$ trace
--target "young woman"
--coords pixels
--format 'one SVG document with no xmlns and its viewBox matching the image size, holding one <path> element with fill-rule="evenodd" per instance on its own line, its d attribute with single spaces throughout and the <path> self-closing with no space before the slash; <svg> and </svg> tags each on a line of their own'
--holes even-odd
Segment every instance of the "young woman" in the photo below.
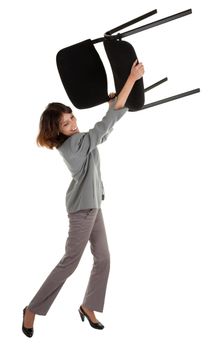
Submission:
<svg viewBox="0 0 209 350">
<path fill-rule="evenodd" d="M 77 125 L 77 119 L 73 114 L 71 108 L 59 103 L 50 103 L 42 114 L 39 125 L 40 129 L 37 138 L 37 144 L 44 147 L 51 149 L 55 148 L 59 151 L 71 173 L 73 178 L 67 191 L 66 196 L 66 205 L 69 221 L 69 231 L 67 240 L 65 246 L 65 253 L 59 262 L 48 276 L 34 297 L 30 302 L 23 310 L 22 330 L 26 336 L 32 337 L 34 332 L 33 325 L 36 314 L 45 316 L 66 280 L 75 270 L 78 265 L 84 250 L 88 241 L 90 241 L 94 262 L 89 281 L 83 301 L 78 310 L 83 322 L 86 316 L 91 326 L 97 329 L 102 329 L 105 327 L 96 318 L 94 311 L 103 312 L 104 302 L 110 266 L 110 256 L 101 207 L 101 202 L 104 198 L 104 187 L 101 179 L 99 154 L 97 146 L 106 140 L 109 134 L 113 129 L 113 125 L 123 116 L 128 109 L 125 107 L 125 103 L 131 91 L 136 80 L 140 79 L 144 73 L 144 68 L 142 63 L 138 63 L 137 59 L 133 64 L 129 75 L 126 82 L 117 97 L 114 97 L 115 94 L 110 94 L 109 108 L 106 114 L 101 121 L 97 122 L 94 127 L 87 132 L 80 132 Z"/>
</svg>

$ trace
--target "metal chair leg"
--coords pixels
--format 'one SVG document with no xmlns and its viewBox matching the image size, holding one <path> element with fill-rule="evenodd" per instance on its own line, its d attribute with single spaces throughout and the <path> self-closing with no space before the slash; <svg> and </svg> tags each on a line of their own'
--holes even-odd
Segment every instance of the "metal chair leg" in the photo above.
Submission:
<svg viewBox="0 0 209 350">
<path fill-rule="evenodd" d="M 168 22 L 174 20 L 175 20 L 184 16 L 188 15 L 192 13 L 192 9 L 188 9 L 188 10 L 183 11 L 179 13 L 172 15 L 156 21 L 142 26 L 128 31 L 123 33 L 119 33 L 118 36 L 121 38 L 137 33 L 154 27 Z"/>
<path fill-rule="evenodd" d="M 169 79 L 166 77 L 161 80 L 155 83 L 144 89 L 144 92 L 146 92 L 159 85 L 163 83 Z"/>
<path fill-rule="evenodd" d="M 187 96 L 197 93 L 201 92 L 200 91 L 200 88 L 196 88 L 198 89 L 195 89 L 182 93 L 176 95 L 160 100 L 144 105 L 140 110 L 142 110 L 148 108 L 165 103 L 181 98 Z"/>
<path fill-rule="evenodd" d="M 123 33 L 119 33 L 115 35 L 111 36 L 111 33 L 115 32 L 117 29 L 118 28 L 130 25 L 130 24 L 127 23 L 133 22 L 131 21 L 130 21 L 126 23 L 107 32 L 106 33 L 104 37 L 99 38 L 92 40 L 93 44 L 95 44 L 99 42 L 102 42 L 107 39 L 107 37 L 111 39 L 120 39 L 127 36 L 146 30 L 154 27 L 182 17 L 188 15 L 192 13 L 192 9 L 189 9 L 170 16 L 164 18 L 145 25 L 131 30 L 127 31 Z M 141 17 L 146 16 L 148 17 L 149 12 L 148 14 L 141 16 Z M 151 12 L 150 13 L 154 14 L 152 13 L 158 10 L 155 10 Z M 137 18 L 133 20 L 134 21 L 138 21 Z M 147 18 L 145 17 L 142 19 Z"/>
<path fill-rule="evenodd" d="M 135 23 L 145 19 L 157 13 L 157 10 L 156 9 L 152 11 L 138 17 L 121 25 L 110 30 L 105 33 L 105 35 L 108 34 L 106 35 L 111 35 L 116 32 L 129 26 L 135 24 Z"/>
</svg>

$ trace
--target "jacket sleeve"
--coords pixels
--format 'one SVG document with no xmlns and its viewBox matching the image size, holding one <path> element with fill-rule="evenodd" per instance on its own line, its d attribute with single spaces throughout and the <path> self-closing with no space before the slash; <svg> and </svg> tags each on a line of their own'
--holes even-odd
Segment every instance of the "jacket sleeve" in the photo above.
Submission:
<svg viewBox="0 0 209 350">
<path fill-rule="evenodd" d="M 77 143 L 75 149 L 77 156 L 82 157 L 86 157 L 93 149 L 97 147 L 97 145 L 103 142 L 107 139 L 108 134 L 113 130 L 113 126 L 128 110 L 127 106 L 120 109 L 115 110 L 114 107 L 116 103 L 117 99 L 117 97 L 116 97 L 113 102 L 111 106 L 109 108 L 106 114 L 101 121 L 97 122 L 92 129 L 89 129 L 89 131 L 85 133 L 81 133 L 81 137 L 77 139 Z"/>
<path fill-rule="evenodd" d="M 102 137 L 101 144 L 102 142 L 103 144 L 104 140 L 105 142 L 111 132 L 113 131 L 113 127 L 111 128 L 110 128 L 106 134 Z"/>
</svg>

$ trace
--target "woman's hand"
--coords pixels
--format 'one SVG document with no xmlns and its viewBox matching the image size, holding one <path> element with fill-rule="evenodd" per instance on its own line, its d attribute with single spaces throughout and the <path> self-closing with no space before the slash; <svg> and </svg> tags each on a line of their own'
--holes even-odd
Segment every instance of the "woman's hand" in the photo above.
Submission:
<svg viewBox="0 0 209 350">
<path fill-rule="evenodd" d="M 113 102 L 114 97 L 115 99 L 116 94 L 117 93 L 113 92 L 108 95 L 110 99 L 108 102 L 109 104 L 109 106 L 110 108 Z"/>
<path fill-rule="evenodd" d="M 142 78 L 142 77 L 144 73 L 144 67 L 142 63 L 138 63 L 138 60 L 136 59 L 133 64 L 131 68 L 130 74 L 129 76 L 131 80 L 132 78 L 134 82 L 139 79 Z"/>
</svg>

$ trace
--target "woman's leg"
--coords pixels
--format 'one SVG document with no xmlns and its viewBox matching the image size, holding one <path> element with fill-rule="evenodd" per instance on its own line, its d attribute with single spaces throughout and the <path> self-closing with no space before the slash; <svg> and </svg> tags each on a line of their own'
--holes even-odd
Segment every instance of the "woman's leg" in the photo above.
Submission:
<svg viewBox="0 0 209 350">
<path fill-rule="evenodd" d="M 91 234 L 92 229 L 96 218 L 98 209 L 85 209 L 74 213 L 69 213 L 69 227 L 70 225 L 68 236 L 65 247 L 65 254 L 56 266 L 51 272 L 28 306 L 29 311 L 31 311 L 36 314 L 42 315 L 46 315 L 48 311 L 59 292 L 66 280 L 74 271 L 78 265 L 84 250 Z M 94 215 L 89 215 L 92 211 L 94 210 Z"/>
<path fill-rule="evenodd" d="M 86 292 L 82 303 L 83 307 L 87 307 L 88 309 L 103 312 L 106 291 L 109 273 L 110 267 L 110 256 L 106 234 L 104 222 L 101 207 L 99 210 L 89 239 L 91 244 L 91 251 L 94 257 L 94 264 L 91 273 Z"/>
</svg>

